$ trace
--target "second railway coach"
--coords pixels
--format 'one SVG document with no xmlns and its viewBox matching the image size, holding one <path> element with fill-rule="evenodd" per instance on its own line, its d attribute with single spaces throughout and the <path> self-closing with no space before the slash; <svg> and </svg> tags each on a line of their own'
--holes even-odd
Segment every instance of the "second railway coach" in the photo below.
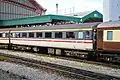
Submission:
<svg viewBox="0 0 120 80">
<path fill-rule="evenodd" d="M 114 60 L 116 62 L 120 62 L 120 36 L 119 38 L 120 34 L 120 21 L 114 21 L 112 22 L 106 22 L 102 23 L 97 26 L 97 47 L 96 45 L 97 49 L 97 52 L 98 50 L 100 54 L 99 57 L 102 56 L 102 58 L 107 59 L 109 61 L 113 61 Z"/>
<path fill-rule="evenodd" d="M 115 51 L 120 51 L 120 36 L 119 38 L 120 32 L 120 21 L 116 21 L 112 22 L 108 22 L 102 23 L 99 25 L 98 26 L 97 30 L 98 36 L 98 38 L 97 45 L 99 51 L 100 49 L 103 50 L 117 52 Z"/>
</svg>

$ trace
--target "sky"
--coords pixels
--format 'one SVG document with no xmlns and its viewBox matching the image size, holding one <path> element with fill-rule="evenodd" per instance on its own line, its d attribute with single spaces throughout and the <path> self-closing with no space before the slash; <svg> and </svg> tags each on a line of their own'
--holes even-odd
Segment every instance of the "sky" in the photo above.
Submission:
<svg viewBox="0 0 120 80">
<path fill-rule="evenodd" d="M 102 13 L 103 13 L 103 0 L 36 0 L 40 5 L 46 9 L 47 9 L 47 12 L 45 13 L 50 14 L 55 14 L 56 12 L 56 4 L 57 2 L 59 6 L 58 9 L 58 13 L 61 14 L 66 14 L 78 12 L 91 11 L 96 10 Z"/>
</svg>

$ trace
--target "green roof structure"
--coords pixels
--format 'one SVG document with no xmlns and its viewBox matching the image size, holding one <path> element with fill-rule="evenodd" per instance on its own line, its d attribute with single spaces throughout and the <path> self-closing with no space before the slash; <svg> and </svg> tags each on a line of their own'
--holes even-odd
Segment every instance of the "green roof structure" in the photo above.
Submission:
<svg viewBox="0 0 120 80">
<path fill-rule="evenodd" d="M 25 25 L 39 24 L 52 23 L 63 21 L 64 22 L 65 21 L 69 21 L 81 23 L 88 22 L 95 22 L 93 21 L 101 22 L 103 18 L 103 15 L 97 11 L 91 11 L 93 12 L 89 12 L 85 14 L 86 13 L 80 13 L 84 15 L 80 17 L 76 16 L 72 16 L 58 15 L 49 14 L 49 15 L 38 16 L 26 18 L 22 18 L 10 20 L 6 20 L 0 21 L 0 24 L 1 28 L 7 26 L 11 27 L 10 26 Z"/>
</svg>

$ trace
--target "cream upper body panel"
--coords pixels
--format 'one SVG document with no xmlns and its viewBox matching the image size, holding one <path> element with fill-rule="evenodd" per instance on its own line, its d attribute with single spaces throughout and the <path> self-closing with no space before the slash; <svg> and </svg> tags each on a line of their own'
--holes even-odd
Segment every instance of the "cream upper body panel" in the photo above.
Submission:
<svg viewBox="0 0 120 80">
<path fill-rule="evenodd" d="M 103 41 L 112 42 L 120 42 L 120 30 L 104 30 L 104 32 Z M 112 33 L 112 40 L 108 40 L 107 37 L 108 39 L 108 34 L 107 33 L 108 31 L 112 31 L 113 35 Z"/>
</svg>

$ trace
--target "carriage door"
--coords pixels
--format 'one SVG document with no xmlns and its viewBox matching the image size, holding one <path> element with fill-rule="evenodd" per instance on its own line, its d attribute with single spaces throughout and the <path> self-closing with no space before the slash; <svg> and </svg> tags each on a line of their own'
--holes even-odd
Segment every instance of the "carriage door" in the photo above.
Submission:
<svg viewBox="0 0 120 80">
<path fill-rule="evenodd" d="M 97 33 L 97 49 L 103 49 L 103 30 L 98 30 Z"/>
</svg>

